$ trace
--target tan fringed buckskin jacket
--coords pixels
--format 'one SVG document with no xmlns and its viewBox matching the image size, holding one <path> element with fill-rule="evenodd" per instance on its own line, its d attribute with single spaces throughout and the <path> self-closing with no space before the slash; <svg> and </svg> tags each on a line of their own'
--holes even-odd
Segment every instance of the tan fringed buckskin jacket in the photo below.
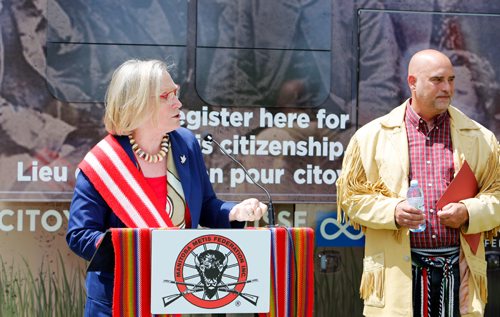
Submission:
<svg viewBox="0 0 500 317">
<path fill-rule="evenodd" d="M 394 215 L 396 205 L 404 199 L 409 185 L 409 162 L 408 145 L 404 119 L 407 101 L 388 114 L 369 123 L 358 130 L 352 138 L 345 153 L 341 175 L 337 182 L 338 211 L 341 221 L 349 220 L 355 227 L 362 227 L 366 235 L 365 254 L 360 292 L 365 304 L 364 316 L 412 316 L 412 280 L 409 229 L 396 227 Z M 485 260 L 484 239 L 494 237 L 500 226 L 500 148 L 494 134 L 470 119 L 451 105 L 448 110 L 451 118 L 451 132 L 455 173 L 459 170 L 466 159 L 477 178 L 479 189 L 477 197 L 461 201 L 467 206 L 469 214 L 469 222 L 467 227 L 462 228 L 460 260 L 461 281 L 460 298 L 461 316 L 483 316 L 487 295 L 486 271 L 487 265 Z M 472 252 L 462 234 L 481 233 L 481 242 L 475 256 Z"/>
</svg>

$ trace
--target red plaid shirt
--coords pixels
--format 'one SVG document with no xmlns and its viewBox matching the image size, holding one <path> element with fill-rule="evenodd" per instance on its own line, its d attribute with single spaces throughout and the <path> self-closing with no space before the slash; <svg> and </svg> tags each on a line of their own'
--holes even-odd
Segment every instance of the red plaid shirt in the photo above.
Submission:
<svg viewBox="0 0 500 317">
<path fill-rule="evenodd" d="M 410 170 L 409 179 L 417 179 L 424 194 L 426 221 L 426 230 L 420 233 L 410 233 L 411 247 L 418 248 L 436 248 L 459 245 L 459 229 L 452 229 L 441 224 L 437 215 L 436 204 L 449 185 L 454 176 L 453 153 L 450 126 L 450 118 L 448 112 L 443 113 L 434 119 L 434 127 L 429 131 L 426 123 L 413 110 L 408 102 L 405 115 L 405 121 L 409 146 Z"/>
</svg>

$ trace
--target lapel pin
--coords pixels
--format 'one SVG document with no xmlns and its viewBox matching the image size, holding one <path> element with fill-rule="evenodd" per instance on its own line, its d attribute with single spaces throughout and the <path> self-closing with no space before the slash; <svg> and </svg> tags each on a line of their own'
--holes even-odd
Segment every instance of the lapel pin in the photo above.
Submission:
<svg viewBox="0 0 500 317">
<path fill-rule="evenodd" d="M 185 155 L 184 154 L 180 156 L 180 160 L 181 164 L 184 164 L 185 163 L 187 159 Z"/>
</svg>

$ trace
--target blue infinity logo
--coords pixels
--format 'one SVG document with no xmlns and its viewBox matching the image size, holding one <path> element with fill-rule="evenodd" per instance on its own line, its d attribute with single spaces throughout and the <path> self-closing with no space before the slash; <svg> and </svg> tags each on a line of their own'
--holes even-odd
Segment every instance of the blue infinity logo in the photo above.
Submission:
<svg viewBox="0 0 500 317">
<path fill-rule="evenodd" d="M 315 233 L 316 237 L 316 246 L 321 247 L 339 247 L 360 246 L 364 246 L 365 241 L 363 232 L 360 230 L 356 230 L 351 226 L 349 222 L 343 223 L 344 224 L 337 223 L 337 212 L 317 212 L 316 227 Z"/>
</svg>

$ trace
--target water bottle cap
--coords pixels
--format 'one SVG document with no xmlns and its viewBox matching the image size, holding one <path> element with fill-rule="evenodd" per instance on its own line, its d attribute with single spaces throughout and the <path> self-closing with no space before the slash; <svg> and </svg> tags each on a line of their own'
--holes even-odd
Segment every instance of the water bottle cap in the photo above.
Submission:
<svg viewBox="0 0 500 317">
<path fill-rule="evenodd" d="M 414 179 L 415 180 L 411 180 L 410 185 L 411 186 L 418 186 L 418 180 Z"/>
</svg>

